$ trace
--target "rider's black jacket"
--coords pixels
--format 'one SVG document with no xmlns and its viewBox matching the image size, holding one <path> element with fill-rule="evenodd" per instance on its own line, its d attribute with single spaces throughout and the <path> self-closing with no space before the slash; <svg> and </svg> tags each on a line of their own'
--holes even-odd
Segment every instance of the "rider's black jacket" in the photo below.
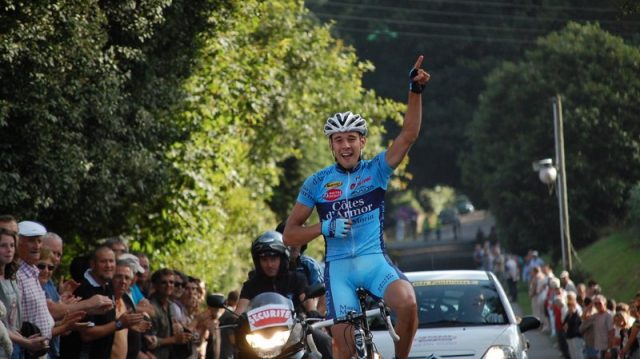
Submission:
<svg viewBox="0 0 640 359">
<path fill-rule="evenodd" d="M 305 290 L 308 284 L 306 278 L 302 272 L 288 271 L 281 271 L 276 277 L 270 278 L 265 275 L 260 271 L 253 271 L 249 274 L 249 278 L 243 285 L 240 294 L 240 298 L 251 300 L 256 296 L 265 292 L 276 292 L 286 297 L 292 301 L 297 312 L 304 313 L 304 309 L 300 300 L 300 296 Z"/>
</svg>

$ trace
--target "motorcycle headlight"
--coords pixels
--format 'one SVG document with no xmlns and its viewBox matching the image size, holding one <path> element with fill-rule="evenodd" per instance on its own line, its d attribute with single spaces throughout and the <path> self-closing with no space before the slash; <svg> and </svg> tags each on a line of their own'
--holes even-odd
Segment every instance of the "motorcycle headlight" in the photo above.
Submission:
<svg viewBox="0 0 640 359">
<path fill-rule="evenodd" d="M 268 329 L 262 330 L 255 332 L 246 335 L 246 340 L 259 357 L 266 358 L 271 358 L 275 357 L 281 353 L 285 344 L 286 344 L 290 334 L 290 330 L 281 328 L 270 328 Z"/>
<path fill-rule="evenodd" d="M 517 359 L 515 351 L 511 346 L 491 346 L 488 350 L 483 357 L 483 359 Z"/>
</svg>

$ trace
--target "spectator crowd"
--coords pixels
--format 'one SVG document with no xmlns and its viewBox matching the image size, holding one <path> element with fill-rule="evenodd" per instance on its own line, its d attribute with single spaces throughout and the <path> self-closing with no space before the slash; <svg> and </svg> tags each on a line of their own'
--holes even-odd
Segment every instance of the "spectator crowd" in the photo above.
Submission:
<svg viewBox="0 0 640 359">
<path fill-rule="evenodd" d="M 221 310 L 205 306 L 205 282 L 174 269 L 162 268 L 150 273 L 149 257 L 141 253 L 129 253 L 126 243 L 117 237 L 108 239 L 89 254 L 72 258 L 68 271 L 72 278 L 56 280 L 64 252 L 64 244 L 60 236 L 46 230 L 42 224 L 32 221 L 17 222 L 11 215 L 0 215 L 0 358 L 156 358 L 160 359 L 207 358 L 228 358 L 229 354 L 224 352 L 228 347 L 220 333 L 219 322 Z M 227 302 L 232 308 L 238 296 L 237 290 L 227 296 Z"/>
<path fill-rule="evenodd" d="M 477 268 L 492 271 L 504 285 L 511 300 L 517 302 L 517 284 L 520 279 L 527 285 L 532 314 L 541 320 L 541 330 L 557 340 L 557 345 L 565 359 L 640 359 L 639 341 L 640 337 L 640 290 L 629 303 L 617 302 L 612 298 L 605 296 L 599 284 L 594 280 L 589 280 L 585 283 L 574 283 L 568 271 L 562 271 L 557 277 L 550 265 L 544 263 L 536 250 L 530 250 L 524 258 L 502 253 L 499 244 L 487 241 L 476 245 L 473 255 Z"/>
<path fill-rule="evenodd" d="M 129 253 L 127 244 L 119 238 L 109 238 L 88 254 L 73 258 L 67 271 L 72 278 L 56 280 L 64 253 L 64 242 L 57 234 L 47 231 L 44 225 L 34 221 L 18 221 L 10 215 L 0 215 L 0 358 L 97 358 L 184 359 L 191 358 L 232 359 L 234 354 L 228 329 L 220 329 L 234 320 L 228 312 L 205 306 L 206 293 L 204 282 L 174 269 L 162 268 L 151 273 L 149 259 L 144 253 Z M 640 359 L 639 341 L 640 323 L 640 292 L 628 303 L 619 303 L 603 294 L 600 286 L 594 281 L 575 284 L 567 271 L 562 271 L 557 278 L 550 265 L 544 263 L 536 251 L 530 251 L 525 258 L 502 253 L 499 244 L 486 241 L 476 246 L 473 256 L 478 268 L 494 272 L 503 283 L 511 300 L 516 302 L 518 281 L 527 284 L 533 314 L 542 321 L 542 331 L 556 338 L 560 350 L 565 359 Z M 320 269 L 308 270 L 310 258 L 302 255 L 300 248 L 290 248 L 293 260 L 299 263 L 293 268 L 304 273 L 311 283 L 317 282 Z M 239 298 L 239 291 L 231 291 L 226 298 L 226 305 L 234 310 Z M 325 303 L 316 303 L 322 310 Z"/>
</svg>

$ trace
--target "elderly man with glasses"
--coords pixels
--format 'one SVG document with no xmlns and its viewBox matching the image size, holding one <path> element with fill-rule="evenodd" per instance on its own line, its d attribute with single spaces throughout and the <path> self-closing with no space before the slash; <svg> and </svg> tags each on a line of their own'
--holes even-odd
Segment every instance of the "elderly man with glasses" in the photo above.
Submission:
<svg viewBox="0 0 640 359">
<path fill-rule="evenodd" d="M 592 330 L 593 336 L 593 347 L 591 352 L 587 351 L 587 358 L 594 356 L 600 359 L 609 348 L 609 339 L 614 336 L 613 318 L 612 314 L 606 309 L 606 299 L 603 295 L 599 294 L 594 296 L 592 300 L 594 311 L 589 311 L 585 310 L 580 327 L 581 332 Z"/>
</svg>

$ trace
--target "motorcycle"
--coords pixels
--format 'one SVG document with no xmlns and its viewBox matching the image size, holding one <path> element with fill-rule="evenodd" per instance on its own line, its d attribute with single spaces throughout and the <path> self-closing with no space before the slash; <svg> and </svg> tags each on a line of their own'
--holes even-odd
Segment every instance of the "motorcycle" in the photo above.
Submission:
<svg viewBox="0 0 640 359">
<path fill-rule="evenodd" d="M 315 318 L 307 318 L 297 315 L 292 301 L 278 293 L 272 292 L 265 292 L 252 299 L 245 313 L 239 315 L 236 324 L 231 324 L 223 327 L 232 327 L 236 329 L 235 333 L 237 353 L 236 358 L 243 359 L 254 359 L 258 358 L 273 359 L 318 359 L 322 358 L 316 347 L 312 337 L 312 328 L 311 324 L 321 319 Z M 233 313 L 224 303 L 223 298 L 219 296 L 209 296 L 207 300 L 207 305 L 214 308 L 222 308 Z M 321 296 L 325 291 L 324 284 L 309 287 L 305 294 L 305 298 L 313 298 Z"/>
</svg>

